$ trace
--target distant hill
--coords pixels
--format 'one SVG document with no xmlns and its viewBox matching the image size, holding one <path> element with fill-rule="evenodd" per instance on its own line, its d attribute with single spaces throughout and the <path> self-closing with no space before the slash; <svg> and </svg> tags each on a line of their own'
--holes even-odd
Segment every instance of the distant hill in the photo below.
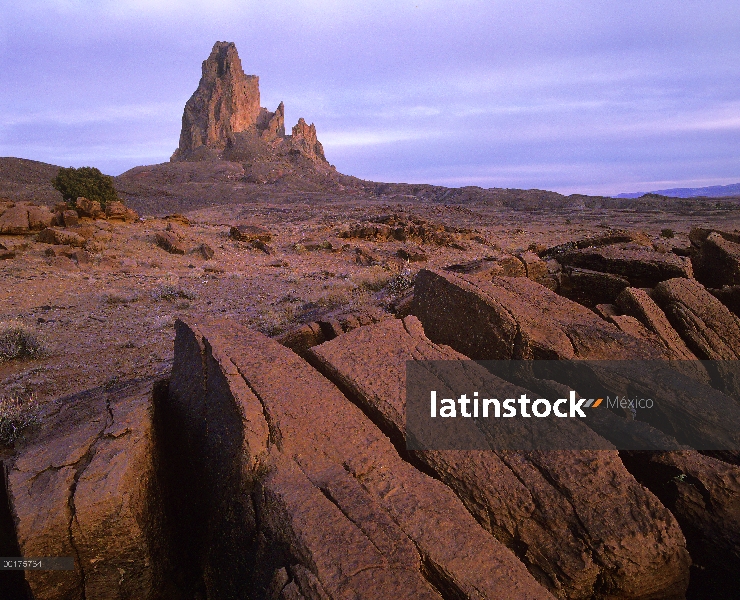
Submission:
<svg viewBox="0 0 740 600">
<path fill-rule="evenodd" d="M 652 194 L 678 198 L 707 197 L 721 197 L 740 196 L 740 183 L 721 186 L 713 186 L 697 188 L 675 188 L 659 190 L 655 190 L 650 192 L 624 193 L 614 196 L 617 198 L 638 198 L 648 193 Z"/>
</svg>

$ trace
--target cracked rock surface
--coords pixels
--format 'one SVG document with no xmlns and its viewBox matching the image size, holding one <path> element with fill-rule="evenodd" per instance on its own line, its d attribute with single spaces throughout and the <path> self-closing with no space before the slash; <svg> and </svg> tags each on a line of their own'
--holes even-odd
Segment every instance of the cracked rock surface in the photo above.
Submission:
<svg viewBox="0 0 740 600">
<path fill-rule="evenodd" d="M 71 556 L 75 559 L 75 571 L 26 571 L 26 578 L 36 599 L 150 598 L 156 576 L 154 554 L 156 527 L 149 508 L 153 470 L 151 427 L 151 380 L 143 380 L 108 389 L 98 389 L 62 399 L 53 406 L 46 418 L 47 426 L 18 450 L 15 459 L 6 466 L 8 493 L 21 555 L 26 557 Z"/>
</svg>

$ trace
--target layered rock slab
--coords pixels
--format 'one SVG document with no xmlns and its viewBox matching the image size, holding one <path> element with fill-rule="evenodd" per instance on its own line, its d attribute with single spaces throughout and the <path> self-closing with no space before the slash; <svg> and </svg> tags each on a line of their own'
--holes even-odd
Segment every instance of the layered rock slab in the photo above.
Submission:
<svg viewBox="0 0 740 600">
<path fill-rule="evenodd" d="M 26 571 L 25 576 L 36 599 L 81 599 L 156 598 L 160 592 L 159 581 L 161 522 L 155 482 L 151 392 L 151 380 L 123 384 L 111 390 L 95 390 L 61 400 L 54 414 L 47 415 L 44 429 L 27 440 L 7 466 L 8 497 L 16 527 L 16 534 L 21 555 L 26 557 L 73 556 L 75 571 Z"/>
<path fill-rule="evenodd" d="M 693 276 L 692 263 L 685 257 L 680 257 L 670 253 L 660 253 L 640 245 L 633 244 L 618 244 L 572 250 L 559 255 L 556 259 L 563 265 L 592 270 L 620 276 L 628 280 L 633 287 L 652 287 L 661 281 L 678 277 L 685 277 L 689 278 Z"/>
<path fill-rule="evenodd" d="M 697 281 L 678 278 L 662 282 L 652 291 L 652 297 L 665 313 L 669 321 L 684 340 L 688 348 L 700 359 L 714 362 L 706 364 L 714 380 L 714 386 L 740 400 L 740 369 L 737 362 L 740 357 L 740 319 L 735 315 Z"/>
<path fill-rule="evenodd" d="M 354 571 L 335 568 L 345 559 L 340 554 L 356 552 L 337 541 L 344 539 L 338 531 L 300 525 L 298 510 L 310 509 L 299 501 L 280 518 L 274 506 L 287 506 L 293 493 L 283 492 L 278 505 L 261 499 L 276 497 L 269 486 L 281 481 L 280 489 L 293 488 L 289 480 L 301 486 L 299 474 L 290 465 L 286 479 L 266 477 L 260 484 L 256 505 L 261 523 L 271 522 L 266 534 L 282 541 L 287 557 L 311 571 L 331 597 L 345 597 L 341 590 L 351 588 L 353 594 L 370 597 L 417 597 L 441 593 L 446 597 L 489 598 L 548 598 L 552 596 L 539 586 L 513 554 L 480 527 L 446 486 L 423 474 L 401 459 L 391 443 L 337 388 L 287 348 L 255 332 L 227 322 L 197 328 L 210 347 L 220 347 L 262 405 L 270 433 L 270 454 L 273 448 L 296 462 L 306 479 L 318 486 L 337 508 L 383 552 L 368 564 L 375 564 L 353 583 L 349 581 Z M 321 571 L 300 550 L 308 546 L 308 534 L 321 541 L 322 553 L 336 553 L 324 563 L 329 571 Z M 266 545 L 258 542 L 258 565 L 266 563 L 270 553 L 259 550 Z M 178 338 L 187 338 L 184 324 L 178 324 Z M 201 358 L 199 352 L 187 362 L 196 367 Z M 418 559 L 412 555 L 405 539 L 412 541 Z M 297 538 L 293 535 L 297 528 L 306 534 Z M 286 565 L 278 563 L 274 570 L 275 575 Z M 420 566 L 415 570 L 408 568 L 409 561 Z M 357 564 L 373 558 L 365 554 Z M 378 512 L 376 517 L 367 517 L 367 511 Z"/>
<path fill-rule="evenodd" d="M 545 287 L 525 278 L 494 277 L 491 282 L 439 271 L 421 270 L 416 279 L 412 313 L 419 318 L 428 337 L 436 343 L 449 345 L 470 358 L 486 360 L 515 359 L 605 359 L 666 358 L 664 349 L 624 333 L 582 305 L 562 297 Z"/>
<path fill-rule="evenodd" d="M 560 598 L 604 598 L 681 597 L 687 583 L 689 562 L 682 535 L 672 515 L 623 468 L 616 451 L 532 452 L 460 450 L 414 451 L 412 455 L 452 488 L 480 523 L 516 552 L 536 578 Z M 342 388 L 395 439 L 406 442 L 406 361 L 466 360 L 464 356 L 428 340 L 414 316 L 361 328 L 310 350 L 313 362 Z M 460 365 L 474 389 L 497 389 L 506 397 L 516 397 L 527 391 L 501 380 L 469 363 Z M 552 435 L 589 436 L 579 422 L 568 422 L 562 432 L 553 430 Z M 446 389 L 450 382 L 440 381 L 435 389 Z"/>
</svg>

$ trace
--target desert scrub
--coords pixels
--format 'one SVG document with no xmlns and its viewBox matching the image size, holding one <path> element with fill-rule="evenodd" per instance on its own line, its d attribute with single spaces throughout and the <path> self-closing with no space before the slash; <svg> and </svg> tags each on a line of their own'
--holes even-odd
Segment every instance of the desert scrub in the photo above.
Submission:
<svg viewBox="0 0 740 600">
<path fill-rule="evenodd" d="M 385 288 L 393 278 L 393 274 L 384 268 L 377 266 L 373 266 L 362 270 L 351 278 L 356 286 L 375 292 Z"/>
<path fill-rule="evenodd" d="M 40 405 L 32 394 L 29 398 L 23 399 L 12 397 L 4 397 L 0 396 L 0 445 L 10 446 L 20 437 L 23 431 L 39 423 L 40 413 Z"/>
<path fill-rule="evenodd" d="M 170 301 L 179 299 L 194 300 L 197 298 L 197 294 L 193 291 L 185 289 L 177 284 L 162 284 L 152 289 L 152 297 L 155 301 L 166 300 Z"/>
<path fill-rule="evenodd" d="M 135 293 L 115 290 L 112 290 L 101 294 L 101 301 L 106 304 L 112 305 L 121 304 L 129 304 L 137 301 L 138 297 Z"/>
<path fill-rule="evenodd" d="M 37 333 L 19 322 L 5 322 L 0 324 L 0 363 L 15 359 L 34 358 L 41 356 L 44 352 L 44 347 Z"/>
<path fill-rule="evenodd" d="M 674 238 L 675 234 L 672 228 L 666 228 L 661 230 L 661 237 L 666 238 Z"/>
<path fill-rule="evenodd" d="M 415 277 L 411 271 L 404 269 L 404 270 L 391 278 L 386 287 L 388 291 L 392 294 L 398 295 L 403 293 L 412 287 L 413 287 Z"/>
</svg>

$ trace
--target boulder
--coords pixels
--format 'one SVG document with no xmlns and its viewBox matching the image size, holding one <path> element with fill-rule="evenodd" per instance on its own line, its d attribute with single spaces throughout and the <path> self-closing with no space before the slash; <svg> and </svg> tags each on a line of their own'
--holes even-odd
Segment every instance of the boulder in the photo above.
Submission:
<svg viewBox="0 0 740 600">
<path fill-rule="evenodd" d="M 355 262 L 362 266 L 372 266 L 378 262 L 378 258 L 374 253 L 367 249 L 359 247 L 355 248 Z"/>
<path fill-rule="evenodd" d="M 652 291 L 652 298 L 663 310 L 671 324 L 683 339 L 687 346 L 699 359 L 714 362 L 705 364 L 717 387 L 740 400 L 740 370 L 734 364 L 740 357 L 740 319 L 695 280 L 679 278 L 662 282 Z"/>
<path fill-rule="evenodd" d="M 232 226 L 229 234 L 232 239 L 245 242 L 260 241 L 265 243 L 270 241 L 272 237 L 271 233 L 265 228 L 259 225 L 248 223 L 239 223 L 239 224 Z"/>
<path fill-rule="evenodd" d="M 15 258 L 16 254 L 15 251 L 8 250 L 4 249 L 0 249 L 0 260 L 6 260 Z"/>
<path fill-rule="evenodd" d="M 656 286 L 652 293 L 653 300 L 662 308 L 671 324 L 678 332 L 695 355 L 702 360 L 737 360 L 740 356 L 740 319 L 734 315 L 716 298 L 695 280 L 673 279 Z"/>
<path fill-rule="evenodd" d="M 173 231 L 159 231 L 155 235 L 157 246 L 172 254 L 177 254 L 184 255 L 187 251 L 187 247 L 183 239 Z"/>
<path fill-rule="evenodd" d="M 487 360 L 514 359 L 566 359 L 570 358 L 601 359 L 662 358 L 666 354 L 660 347 L 635 338 L 622 332 L 611 323 L 607 323 L 590 310 L 526 278 L 495 277 L 490 281 L 439 271 L 423 270 L 417 276 L 414 288 L 414 308 L 412 312 L 422 323 L 427 336 L 436 343 L 449 345 L 469 358 Z"/>
<path fill-rule="evenodd" d="M 520 259 L 512 255 L 502 252 L 501 252 L 468 262 L 450 265 L 444 268 L 448 272 L 470 275 L 474 275 L 485 279 L 489 279 L 496 276 L 517 277 L 527 277 L 526 267 Z"/>
<path fill-rule="evenodd" d="M 593 307 L 598 304 L 612 303 L 622 290 L 630 286 L 630 281 L 620 276 L 581 268 L 565 267 L 559 279 L 560 284 L 558 291 L 562 296 L 589 307 Z"/>
<path fill-rule="evenodd" d="M 101 218 L 105 216 L 105 212 L 101 209 L 101 205 L 99 201 L 90 200 L 84 197 L 78 197 L 75 202 L 76 209 L 80 217 L 95 219 Z"/>
<path fill-rule="evenodd" d="M 696 360 L 696 356 L 691 352 L 671 324 L 665 314 L 645 290 L 637 288 L 630 287 L 623 290 L 616 298 L 616 304 L 624 314 L 634 317 L 656 334 L 669 353 L 671 359 L 680 360 Z"/>
<path fill-rule="evenodd" d="M 79 216 L 76 210 L 65 210 L 62 214 L 62 220 L 63 224 L 66 228 L 77 226 L 79 222 Z"/>
<path fill-rule="evenodd" d="M 415 248 L 408 246 L 399 249 L 396 254 L 400 258 L 409 262 L 425 262 L 428 258 L 426 253 L 420 248 Z"/>
<path fill-rule="evenodd" d="M 244 441 L 234 440 L 235 447 L 252 449 L 253 427 L 262 418 L 268 427 L 261 429 L 255 446 L 258 450 L 267 446 L 267 457 L 256 470 L 257 480 L 253 485 L 256 510 L 256 561 L 259 581 L 254 589 L 280 586 L 286 579 L 281 569 L 291 572 L 302 596 L 321 597 L 320 592 L 310 594 L 309 588 L 320 585 L 327 597 L 398 598 L 471 597 L 484 598 L 551 598 L 507 548 L 479 526 L 449 488 L 403 461 L 389 440 L 333 385 L 298 356 L 271 339 L 226 320 L 196 327 L 178 321 L 170 401 L 179 405 L 193 417 L 193 428 L 179 427 L 186 448 L 189 444 L 209 462 L 210 453 L 197 449 L 201 439 L 221 452 L 208 468 L 218 468 L 221 457 L 230 457 L 230 444 L 217 444 L 219 428 L 200 422 L 201 408 L 231 414 L 229 396 L 236 390 L 256 406 L 244 424 Z M 226 439 L 239 429 L 221 423 Z M 247 465 L 233 467 L 240 473 L 249 473 Z M 241 451 L 242 456 L 255 456 L 251 451 Z"/>
<path fill-rule="evenodd" d="M 620 276 L 628 280 L 633 287 L 653 287 L 661 281 L 678 277 L 685 277 L 689 278 L 693 276 L 691 263 L 686 257 L 680 257 L 670 253 L 660 253 L 648 248 L 633 243 L 631 244 L 621 244 L 572 250 L 559 255 L 558 259 L 561 264 Z"/>
<path fill-rule="evenodd" d="M 59 245 L 66 245 L 83 248 L 86 242 L 85 238 L 75 232 L 62 229 L 52 228 L 46 228 L 39 233 L 37 237 L 37 241 L 48 244 Z"/>
<path fill-rule="evenodd" d="M 30 226 L 29 222 L 28 205 L 17 205 L 6 210 L 0 217 L 0 234 L 9 235 L 21 235 L 29 233 Z"/>
<path fill-rule="evenodd" d="M 191 253 L 196 255 L 205 260 L 210 260 L 215 254 L 214 250 L 206 243 L 201 243 L 191 250 Z"/>
<path fill-rule="evenodd" d="M 159 552 L 161 520 L 155 484 L 151 394 L 152 380 L 121 384 L 110 390 L 96 389 L 61 400 L 46 417 L 45 427 L 22 442 L 7 466 L 7 493 L 21 555 L 28 557 L 72 556 L 76 565 L 73 571 L 25 571 L 25 577 L 36 599 L 102 598 L 156 598 L 162 556 Z"/>
<path fill-rule="evenodd" d="M 693 256 L 692 262 L 697 280 L 707 287 L 718 288 L 740 284 L 740 243 L 733 242 L 726 239 L 718 233 L 712 232 L 706 238 L 701 245 L 699 252 Z"/>
<path fill-rule="evenodd" d="M 689 559 L 680 529 L 671 514 L 625 470 L 615 450 L 547 452 L 473 449 L 412 451 L 413 456 L 457 494 L 477 521 L 516 553 L 542 585 L 562 598 L 606 598 L 680 597 L 687 586 Z M 389 437 L 405 447 L 407 415 L 405 403 L 407 361 L 458 361 L 466 358 L 446 347 L 436 345 L 425 337 L 420 324 L 414 317 L 364 327 L 311 349 L 309 360 L 379 422 Z M 503 397 L 518 397 L 522 393 L 533 394 L 501 380 L 469 362 L 460 364 L 464 379 L 474 389 L 499 390 Z M 549 437 L 563 435 L 568 439 L 590 437 L 583 423 L 568 420 L 563 431 L 551 431 Z M 452 389 L 449 380 L 434 382 L 433 389 Z M 444 377 L 435 368 L 433 378 Z M 490 432 L 500 440 L 501 431 Z"/>
<path fill-rule="evenodd" d="M 139 215 L 133 210 L 127 207 L 121 201 L 113 201 L 106 204 L 105 212 L 107 220 L 114 220 L 126 222 L 131 222 L 139 219 Z"/>
<path fill-rule="evenodd" d="M 28 211 L 29 227 L 31 230 L 38 231 L 51 226 L 54 220 L 54 214 L 45 206 L 29 206 Z"/>
</svg>

